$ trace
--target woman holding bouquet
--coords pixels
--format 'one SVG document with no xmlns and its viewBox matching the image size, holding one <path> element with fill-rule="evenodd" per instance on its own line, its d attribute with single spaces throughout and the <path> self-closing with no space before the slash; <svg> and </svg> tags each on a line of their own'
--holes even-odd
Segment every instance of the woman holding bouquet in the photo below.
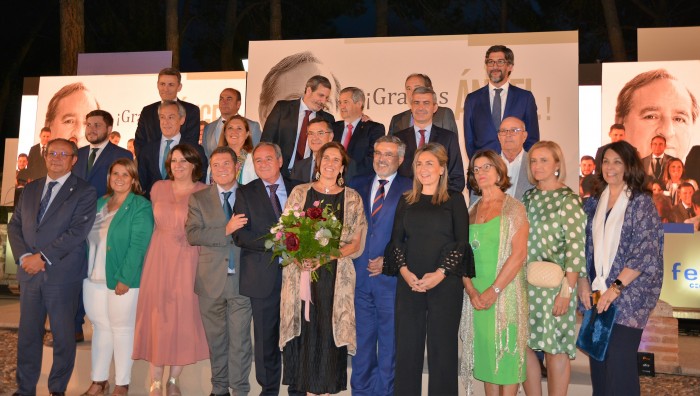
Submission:
<svg viewBox="0 0 700 396">
<path fill-rule="evenodd" d="M 468 210 L 462 193 L 448 194 L 447 152 L 441 144 L 430 143 L 416 151 L 413 163 L 414 176 L 413 187 L 397 205 L 391 239 L 384 256 L 385 274 L 399 273 L 396 292 L 395 316 L 396 320 L 396 358 L 395 395 L 420 395 L 422 387 L 423 357 L 427 338 L 429 377 L 428 391 L 430 395 L 458 395 L 458 333 L 462 304 L 463 276 L 474 277 L 474 263 L 471 249 L 468 244 L 469 226 Z"/>
<path fill-rule="evenodd" d="M 354 355 L 356 348 L 354 306 L 355 273 L 352 259 L 360 255 L 364 247 L 366 224 L 362 201 L 358 193 L 344 186 L 344 175 L 350 158 L 338 142 L 329 142 L 319 149 L 314 182 L 297 186 L 291 193 L 286 203 L 286 211 L 292 210 L 312 212 L 328 205 L 332 205 L 335 215 L 342 223 L 338 258 L 327 263 L 306 260 L 298 265 L 287 265 L 283 271 L 283 282 L 281 295 L 280 342 L 284 360 L 283 383 L 289 385 L 290 394 L 303 393 L 323 394 L 336 393 L 347 389 L 347 354 Z M 310 282 L 310 271 L 315 271 L 318 276 L 316 281 Z"/>
</svg>

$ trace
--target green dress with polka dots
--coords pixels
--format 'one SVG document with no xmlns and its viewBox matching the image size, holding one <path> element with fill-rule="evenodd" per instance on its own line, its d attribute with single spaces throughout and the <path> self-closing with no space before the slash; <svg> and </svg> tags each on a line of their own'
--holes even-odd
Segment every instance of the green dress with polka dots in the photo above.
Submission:
<svg viewBox="0 0 700 396">
<path fill-rule="evenodd" d="M 568 186 L 553 190 L 544 191 L 534 188 L 526 192 L 523 197 L 530 225 L 530 232 L 528 246 L 528 262 L 543 261 L 557 263 L 567 272 L 585 273 L 585 232 L 586 216 L 582 209 L 580 198 Z M 567 353 L 570 359 L 574 359 L 576 352 L 576 289 L 570 294 L 567 313 L 557 317 L 552 314 L 555 299 L 559 293 L 561 287 L 551 288 L 536 287 L 528 283 L 528 296 L 530 337 L 527 345 L 532 349 L 552 354 Z"/>
</svg>

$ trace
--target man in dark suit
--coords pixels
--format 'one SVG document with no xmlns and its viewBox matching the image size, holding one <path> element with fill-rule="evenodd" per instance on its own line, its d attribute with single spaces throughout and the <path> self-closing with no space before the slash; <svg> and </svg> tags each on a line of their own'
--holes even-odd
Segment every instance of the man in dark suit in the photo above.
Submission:
<svg viewBox="0 0 700 396">
<path fill-rule="evenodd" d="M 85 135 L 87 140 L 90 144 L 79 149 L 78 152 L 78 159 L 73 171 L 75 175 L 89 182 L 96 190 L 98 198 L 105 195 L 107 186 L 106 184 L 107 174 L 112 163 L 119 158 L 133 159 L 129 151 L 114 144 L 108 139 L 113 126 L 113 117 L 107 111 L 101 110 L 94 110 L 86 115 L 86 128 Z"/>
<path fill-rule="evenodd" d="M 331 91 L 331 82 L 324 76 L 317 75 L 312 77 L 307 81 L 303 97 L 295 100 L 278 101 L 266 119 L 262 135 L 260 140 L 275 143 L 282 149 L 283 160 L 282 174 L 288 177 L 295 161 L 311 156 L 311 152 L 307 144 L 307 128 L 310 119 L 321 118 L 332 124 L 334 120 L 334 116 L 322 110 L 329 99 Z"/>
<path fill-rule="evenodd" d="M 321 118 L 317 118 L 309 121 L 307 132 L 307 145 L 310 149 L 312 153 L 308 157 L 295 162 L 289 177 L 294 185 L 305 183 L 315 180 L 314 174 L 315 172 L 316 156 L 320 148 L 325 144 L 333 140 L 333 132 L 330 123 L 326 120 Z"/>
<path fill-rule="evenodd" d="M 467 155 L 471 158 L 479 149 L 491 149 L 499 153 L 501 151 L 496 132 L 502 120 L 507 117 L 512 116 L 516 117 L 524 122 L 529 135 L 524 146 L 525 150 L 529 150 L 534 143 L 540 140 L 539 127 L 536 102 L 531 92 L 517 87 L 509 83 L 509 78 L 514 65 L 514 55 L 511 49 L 502 45 L 494 45 L 487 50 L 485 60 L 485 66 L 489 80 L 489 84 L 469 94 L 464 102 L 464 130 Z"/>
<path fill-rule="evenodd" d="M 202 145 L 208 158 L 214 149 L 218 146 L 221 134 L 225 122 L 238 113 L 241 106 L 241 93 L 237 90 L 233 88 L 225 88 L 221 93 L 219 99 L 219 110 L 221 114 L 219 118 L 204 126 L 202 141 Z M 261 135 L 260 123 L 246 118 L 250 131 L 254 147 L 259 143 Z"/>
<path fill-rule="evenodd" d="M 694 217 L 698 214 L 695 211 L 692 199 L 695 189 L 693 185 L 687 182 L 683 182 L 679 187 L 679 202 L 671 209 L 670 220 L 675 223 L 682 223 L 686 220 Z"/>
<path fill-rule="evenodd" d="M 249 376 L 252 359 L 252 347 L 250 338 L 251 306 L 249 298 L 242 295 L 239 290 L 241 270 L 239 258 L 240 250 L 234 243 L 230 235 L 246 223 L 247 219 L 242 215 L 234 215 L 232 209 L 235 203 L 237 186 L 235 175 L 237 168 L 236 153 L 228 146 L 215 148 L 211 157 L 211 164 L 213 184 L 209 188 L 193 193 L 189 201 L 189 212 L 185 227 L 188 241 L 192 245 L 202 246 L 196 274 L 194 289 L 199 298 L 200 311 L 210 353 L 212 396 L 229 395 L 229 387 L 233 390 L 233 394 L 246 394 L 250 391 Z"/>
<path fill-rule="evenodd" d="M 447 167 L 448 171 L 448 189 L 459 193 L 465 188 L 465 175 L 457 135 L 447 130 L 438 127 L 432 124 L 432 117 L 437 107 L 437 98 L 435 93 L 431 88 L 419 87 L 412 91 L 411 108 L 414 121 L 414 125 L 395 134 L 407 145 L 404 160 L 398 170 L 399 175 L 413 179 L 413 171 L 412 166 L 416 150 L 428 143 L 441 143 L 447 151 L 448 157 Z"/>
<path fill-rule="evenodd" d="M 35 180 L 46 176 L 47 172 L 45 157 L 46 148 L 51 136 L 51 130 L 47 127 L 43 127 L 40 132 L 40 142 L 30 148 L 28 156 L 28 171 L 30 180 Z"/>
<path fill-rule="evenodd" d="M 361 256 L 353 260 L 356 274 L 355 303 L 357 338 L 357 352 L 352 361 L 351 387 L 354 395 L 377 395 L 388 396 L 394 394 L 395 344 L 394 333 L 394 307 L 397 277 L 382 275 L 383 257 L 386 246 L 390 239 L 396 207 L 404 192 L 412 188 L 412 180 L 397 174 L 398 167 L 403 162 L 406 145 L 395 136 L 383 136 L 376 141 L 374 146 L 373 169 L 376 174 L 356 177 L 349 185 L 358 191 L 362 198 L 368 226 L 365 249 Z"/>
<path fill-rule="evenodd" d="M 351 159 L 345 177 L 347 183 L 357 176 L 374 174 L 372 167 L 374 144 L 377 139 L 385 135 L 385 129 L 383 125 L 370 120 L 362 122 L 365 98 L 365 94 L 361 89 L 354 87 L 347 87 L 340 91 L 339 108 L 343 120 L 333 123 L 333 129 L 334 135 L 333 140 L 342 143 Z"/>
<path fill-rule="evenodd" d="M 609 129 L 609 133 L 608 134 L 610 139 L 610 143 L 619 142 L 617 141 L 626 140 L 626 130 L 624 125 L 620 124 L 612 124 Z M 602 145 L 597 149 L 595 157 L 595 163 L 597 164 L 602 163 L 602 156 L 603 148 L 607 143 Z"/>
<path fill-rule="evenodd" d="M 685 165 L 686 177 L 695 181 L 700 182 L 700 145 L 696 145 L 691 148 L 686 158 Z"/>
<path fill-rule="evenodd" d="M 141 111 L 135 135 L 135 149 L 137 158 L 141 149 L 149 142 L 157 142 L 161 140 L 161 132 L 159 124 L 159 115 L 158 110 L 161 103 L 165 101 L 177 101 L 185 108 L 186 117 L 181 131 L 182 137 L 182 143 L 188 143 L 196 146 L 199 142 L 199 133 L 200 111 L 196 105 L 178 99 L 177 94 L 182 90 L 181 78 L 181 74 L 177 69 L 171 68 L 165 68 L 159 72 L 158 77 L 157 86 L 161 101 L 156 102 L 146 106 Z"/>
<path fill-rule="evenodd" d="M 280 298 L 282 279 L 282 272 L 277 259 L 273 261 L 271 252 L 265 249 L 264 237 L 277 222 L 291 190 L 291 184 L 282 178 L 280 171 L 283 162 L 280 148 L 275 144 L 263 142 L 253 150 L 253 160 L 258 179 L 238 188 L 234 212 L 245 216 L 248 220 L 244 227 L 234 232 L 233 237 L 235 242 L 241 249 L 241 294 L 250 297 L 253 313 L 256 378 L 262 389 L 261 395 L 279 395 L 281 372 L 281 353 L 279 347 L 279 338 Z"/>
<path fill-rule="evenodd" d="M 181 102 L 171 101 L 165 101 L 159 105 L 158 110 L 160 127 L 159 128 L 161 137 L 157 140 L 146 143 L 138 154 L 138 166 L 140 182 L 146 197 L 150 197 L 150 189 L 156 181 L 167 179 L 166 160 L 171 149 L 181 143 L 187 143 L 192 145 L 199 153 L 202 160 L 203 169 L 207 169 L 208 165 L 207 159 L 202 148 L 199 144 L 183 141 L 183 136 L 180 131 L 186 120 L 185 109 Z"/>
<path fill-rule="evenodd" d="M 18 260 L 17 278 L 20 283 L 20 319 L 18 335 L 17 380 L 18 388 L 15 395 L 35 395 L 37 382 L 41 373 L 44 327 L 47 313 L 54 338 L 53 362 L 48 381 L 48 387 L 51 395 L 64 395 L 73 370 L 76 352 L 74 319 L 78 305 L 79 293 L 87 273 L 86 239 L 95 219 L 97 198 L 94 188 L 88 183 L 72 174 L 71 170 L 77 160 L 77 146 L 64 139 L 55 139 L 47 144 L 47 177 L 36 180 L 28 184 L 8 225 L 8 235 L 12 249 Z"/>
<path fill-rule="evenodd" d="M 397 132 L 406 129 L 413 125 L 413 119 L 410 107 L 411 96 L 414 89 L 421 86 L 433 89 L 431 80 L 426 74 L 414 73 L 407 77 L 405 83 L 405 99 L 406 103 L 409 107 L 409 109 L 393 116 L 389 125 L 389 135 L 393 135 Z M 441 128 L 449 130 L 455 133 L 459 133 L 456 123 L 453 111 L 447 107 L 438 106 L 433 116 L 433 124 Z"/>
<path fill-rule="evenodd" d="M 666 138 L 662 135 L 655 135 L 651 141 L 651 154 L 643 158 L 642 159 L 642 164 L 645 172 L 654 179 L 652 180 L 658 183 L 662 186 L 664 185 L 663 181 L 665 172 L 670 161 L 676 157 L 665 154 L 666 144 Z"/>
</svg>

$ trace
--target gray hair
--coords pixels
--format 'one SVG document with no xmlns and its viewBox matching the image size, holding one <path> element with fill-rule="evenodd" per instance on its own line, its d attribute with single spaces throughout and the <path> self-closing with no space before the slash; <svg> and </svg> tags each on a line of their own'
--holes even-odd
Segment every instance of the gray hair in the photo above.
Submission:
<svg viewBox="0 0 700 396">
<path fill-rule="evenodd" d="M 341 94 L 349 92 L 352 94 L 352 99 L 353 103 L 356 103 L 361 102 L 362 106 L 362 109 L 364 109 L 365 98 L 365 94 L 360 88 L 354 87 L 346 87 L 340 91 L 340 95 Z"/>
<path fill-rule="evenodd" d="M 178 110 L 178 113 L 180 117 L 186 117 L 186 111 L 184 107 L 179 101 L 169 100 L 164 100 L 159 104 L 158 109 L 158 113 L 160 113 L 161 108 L 168 106 L 177 106 Z"/>
<path fill-rule="evenodd" d="M 434 90 L 430 88 L 421 86 L 414 89 L 412 93 L 412 96 L 416 94 L 432 94 L 433 101 L 436 105 L 437 103 L 437 96 Z"/>
<path fill-rule="evenodd" d="M 253 149 L 252 153 L 253 157 L 255 153 L 259 148 L 264 147 L 272 147 L 275 152 L 275 154 L 277 159 L 282 158 L 282 153 L 280 148 L 277 144 L 270 142 L 263 141 L 259 142 L 257 146 Z"/>
<path fill-rule="evenodd" d="M 392 135 L 386 135 L 379 138 L 375 141 L 374 148 L 376 148 L 379 143 L 392 143 L 398 145 L 398 153 L 399 157 L 405 157 L 406 145 L 401 139 L 396 136 Z"/>
</svg>

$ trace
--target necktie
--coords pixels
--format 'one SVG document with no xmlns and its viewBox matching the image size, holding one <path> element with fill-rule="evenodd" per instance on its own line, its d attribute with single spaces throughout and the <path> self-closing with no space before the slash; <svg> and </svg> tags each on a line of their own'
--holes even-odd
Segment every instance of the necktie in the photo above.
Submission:
<svg viewBox="0 0 700 396">
<path fill-rule="evenodd" d="M 422 129 L 420 131 L 419 129 L 420 138 L 418 147 L 419 149 L 423 147 L 425 144 L 426 143 L 425 138 L 425 134 L 426 130 Z"/>
<path fill-rule="evenodd" d="M 269 190 L 269 196 L 276 218 L 280 217 L 282 211 L 280 202 L 277 195 L 276 196 L 276 191 L 278 187 L 278 184 L 273 184 L 266 186 Z"/>
<path fill-rule="evenodd" d="M 655 158 L 654 170 L 654 174 L 656 179 L 660 179 L 661 173 L 660 158 Z"/>
<path fill-rule="evenodd" d="M 353 129 L 353 125 L 352 124 L 348 124 L 347 127 L 347 133 L 345 138 L 343 142 L 343 145 L 345 148 L 347 150 L 350 140 L 352 136 Z"/>
<path fill-rule="evenodd" d="M 97 148 L 92 148 L 88 159 L 87 170 L 87 174 L 90 174 L 92 168 L 93 168 L 95 160 L 96 160 L 96 154 L 99 149 Z"/>
<path fill-rule="evenodd" d="M 166 146 L 164 150 L 162 159 L 161 168 L 161 173 L 162 179 L 166 179 L 167 177 L 166 164 L 166 160 L 168 155 L 170 151 L 170 147 L 173 141 L 173 140 L 169 139 L 167 140 L 166 141 Z"/>
<path fill-rule="evenodd" d="M 39 211 L 37 215 L 37 223 L 38 225 L 41 221 L 49 205 L 53 188 L 59 183 L 56 181 L 51 181 L 48 185 L 47 191 L 40 202 L 40 206 Z"/>
<path fill-rule="evenodd" d="M 228 191 L 223 193 L 223 209 L 227 220 L 230 220 L 233 214 L 233 211 L 229 201 L 230 195 L 231 197 L 232 192 Z M 233 249 L 229 247 L 229 259 L 228 266 L 229 270 L 234 271 L 234 263 L 235 259 Z"/>
<path fill-rule="evenodd" d="M 372 206 L 372 212 L 371 216 L 373 217 L 379 212 L 383 205 L 384 200 L 385 192 L 384 186 L 387 184 L 388 180 L 379 179 L 379 186 L 375 195 Z"/>
<path fill-rule="evenodd" d="M 42 158 L 43 157 L 47 156 L 46 155 L 46 146 L 42 146 L 41 151 Z"/>
<path fill-rule="evenodd" d="M 492 118 L 495 128 L 499 129 L 501 121 L 501 98 L 500 94 L 503 89 L 501 88 L 494 89 L 495 94 L 493 102 L 492 113 Z"/>
<path fill-rule="evenodd" d="M 305 154 L 306 145 L 307 139 L 307 131 L 309 120 L 309 116 L 313 112 L 309 110 L 305 110 L 305 116 L 301 126 L 300 131 L 297 147 L 297 152 L 296 159 L 299 160 L 304 158 Z"/>
</svg>

